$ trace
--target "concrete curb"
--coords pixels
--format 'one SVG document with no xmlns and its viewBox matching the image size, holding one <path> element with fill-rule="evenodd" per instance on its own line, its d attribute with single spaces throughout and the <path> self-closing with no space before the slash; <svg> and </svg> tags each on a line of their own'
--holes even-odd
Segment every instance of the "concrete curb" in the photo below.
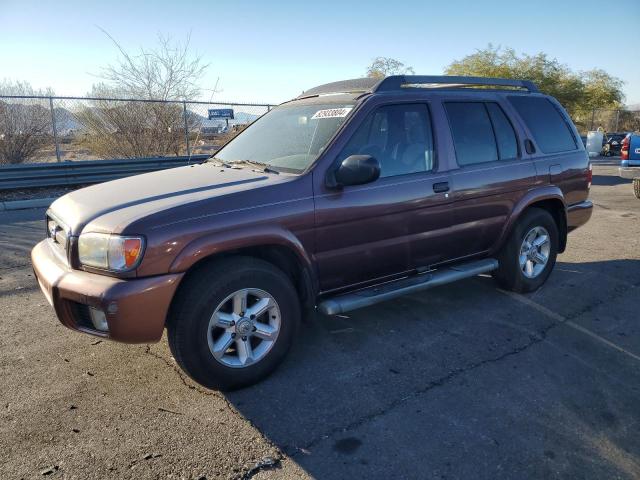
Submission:
<svg viewBox="0 0 640 480">
<path fill-rule="evenodd" d="M 52 197 L 48 198 L 8 201 L 0 202 L 0 211 L 8 211 L 25 209 L 36 208 L 49 207 L 51 204 L 58 197 Z"/>
</svg>

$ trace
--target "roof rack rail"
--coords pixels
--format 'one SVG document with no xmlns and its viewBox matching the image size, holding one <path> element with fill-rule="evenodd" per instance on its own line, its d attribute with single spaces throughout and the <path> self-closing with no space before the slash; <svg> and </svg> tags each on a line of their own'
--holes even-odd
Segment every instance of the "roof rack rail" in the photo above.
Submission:
<svg viewBox="0 0 640 480">
<path fill-rule="evenodd" d="M 531 92 L 538 92 L 537 88 L 533 82 L 526 80 L 519 80 L 499 78 L 456 76 L 433 76 L 411 75 L 397 75 L 386 77 L 376 84 L 371 92 L 396 91 L 407 88 L 432 88 L 437 89 L 485 86 L 509 87 L 517 89 L 522 89 Z"/>
<path fill-rule="evenodd" d="M 428 88 L 439 89 L 490 86 L 507 87 L 525 90 L 532 92 L 538 92 L 537 88 L 533 82 L 526 80 L 518 80 L 499 78 L 471 77 L 463 76 L 432 76 L 410 75 L 395 75 L 380 79 L 367 77 L 349 80 L 338 81 L 314 87 L 302 93 L 297 99 L 312 97 L 321 95 L 341 93 L 367 93 L 393 91 L 398 91 L 409 88 Z"/>
<path fill-rule="evenodd" d="M 298 99 L 326 94 L 347 93 L 368 93 L 372 92 L 374 87 L 380 83 L 380 79 L 365 77 L 356 79 L 337 81 L 317 86 L 305 91 L 297 97 Z"/>
</svg>

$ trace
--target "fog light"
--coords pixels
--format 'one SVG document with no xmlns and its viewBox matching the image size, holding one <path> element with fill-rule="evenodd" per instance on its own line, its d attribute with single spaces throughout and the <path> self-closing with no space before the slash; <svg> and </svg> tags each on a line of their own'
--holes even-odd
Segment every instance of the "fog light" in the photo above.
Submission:
<svg viewBox="0 0 640 480">
<path fill-rule="evenodd" d="M 93 307 L 89 307 L 90 315 L 92 323 L 95 329 L 100 331 L 104 331 L 104 332 L 108 331 L 108 326 L 105 313 L 102 311 Z"/>
</svg>

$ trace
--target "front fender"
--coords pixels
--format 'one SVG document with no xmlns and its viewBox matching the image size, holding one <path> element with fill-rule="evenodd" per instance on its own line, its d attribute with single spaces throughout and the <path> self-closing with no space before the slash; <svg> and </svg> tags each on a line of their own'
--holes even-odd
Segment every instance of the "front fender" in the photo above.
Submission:
<svg viewBox="0 0 640 480">
<path fill-rule="evenodd" d="M 253 247 L 271 246 L 273 245 L 286 247 L 296 254 L 301 263 L 308 271 L 312 271 L 312 264 L 311 259 L 299 239 L 290 231 L 274 225 L 253 225 L 247 227 L 224 231 L 202 236 L 186 245 L 171 264 L 169 271 L 173 273 L 185 272 L 199 261 L 210 256 L 241 249 Z"/>
<path fill-rule="evenodd" d="M 524 211 L 529 207 L 539 202 L 549 201 L 560 202 L 563 207 L 560 213 L 566 227 L 566 203 L 561 189 L 556 186 L 549 185 L 530 190 L 516 203 L 507 221 L 503 227 L 499 240 L 491 253 L 492 255 L 500 250 L 513 230 L 516 223 Z M 566 231 L 561 233 L 560 251 L 563 251 L 566 240 Z"/>
</svg>

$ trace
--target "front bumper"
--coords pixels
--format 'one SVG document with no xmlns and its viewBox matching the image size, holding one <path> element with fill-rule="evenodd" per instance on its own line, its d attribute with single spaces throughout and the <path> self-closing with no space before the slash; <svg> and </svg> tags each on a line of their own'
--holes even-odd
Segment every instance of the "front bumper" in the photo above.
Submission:
<svg viewBox="0 0 640 480">
<path fill-rule="evenodd" d="M 31 252 L 31 257 L 35 275 L 43 292 L 54 308 L 60 322 L 69 328 L 105 338 L 128 343 L 150 343 L 159 341 L 162 335 L 169 307 L 183 273 L 173 274 L 126 280 L 72 269 L 66 265 L 54 251 L 55 246 L 47 239 L 37 244 Z M 88 311 L 89 306 L 105 312 L 109 331 L 101 331 L 94 328 L 83 313 Z"/>
<path fill-rule="evenodd" d="M 591 217 L 593 210 L 593 203 L 587 200 L 576 204 L 570 205 L 567 209 L 567 226 L 569 231 L 573 230 L 585 224 Z"/>
</svg>

